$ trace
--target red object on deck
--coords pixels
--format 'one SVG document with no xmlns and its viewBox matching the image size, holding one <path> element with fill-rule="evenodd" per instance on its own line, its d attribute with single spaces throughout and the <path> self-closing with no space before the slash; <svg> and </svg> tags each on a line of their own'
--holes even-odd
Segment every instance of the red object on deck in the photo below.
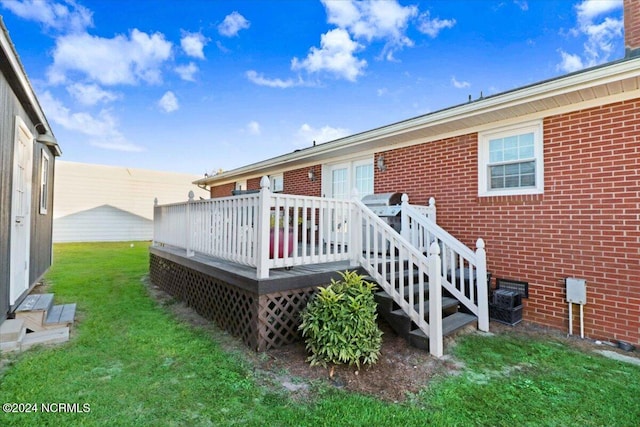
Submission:
<svg viewBox="0 0 640 427">
<path fill-rule="evenodd" d="M 283 227 L 278 229 L 279 234 L 278 239 L 278 258 L 284 258 L 284 231 Z M 293 250 L 293 229 L 290 228 L 288 231 L 288 252 L 287 256 L 290 256 Z M 273 228 L 270 233 L 270 237 L 269 258 L 272 259 L 274 258 L 274 241 L 275 241 Z"/>
</svg>

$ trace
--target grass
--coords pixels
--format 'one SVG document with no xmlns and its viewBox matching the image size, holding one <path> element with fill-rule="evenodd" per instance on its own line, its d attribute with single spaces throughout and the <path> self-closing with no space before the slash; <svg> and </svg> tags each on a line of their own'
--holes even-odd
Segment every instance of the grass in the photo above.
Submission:
<svg viewBox="0 0 640 427">
<path fill-rule="evenodd" d="M 57 347 L 36 349 L 11 357 L 11 363 L 0 375 L 0 402 L 67 403 L 90 404 L 90 413 L 0 413 L 0 426 L 47 425 L 119 426 L 164 425 L 204 426 L 233 425 L 253 426 L 416 425 L 637 425 L 640 414 L 640 368 L 573 349 L 560 342 L 529 340 L 512 333 L 493 337 L 474 335 L 461 339 L 453 352 L 467 366 L 461 375 L 438 378 L 426 389 L 403 404 L 392 404 L 325 386 L 316 386 L 313 400 L 306 403 L 290 401 L 284 392 L 265 386 L 242 353 L 225 351 L 208 333 L 179 322 L 149 298 L 141 280 L 148 270 L 147 246 L 142 244 L 112 243 L 108 244 L 62 244 L 54 246 L 55 265 L 47 277 L 58 302 L 77 302 L 78 322 L 71 342 Z"/>
</svg>

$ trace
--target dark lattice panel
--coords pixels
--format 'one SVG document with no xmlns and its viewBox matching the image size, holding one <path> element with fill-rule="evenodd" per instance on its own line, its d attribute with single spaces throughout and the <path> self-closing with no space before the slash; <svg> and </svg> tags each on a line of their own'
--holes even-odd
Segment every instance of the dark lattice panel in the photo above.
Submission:
<svg viewBox="0 0 640 427">
<path fill-rule="evenodd" d="M 256 295 L 233 286 L 214 277 L 195 271 L 176 263 L 151 254 L 150 259 L 150 276 L 151 282 L 196 310 L 200 315 L 213 321 L 220 327 L 235 336 L 240 337 L 245 344 L 254 349 L 261 347 L 258 341 L 257 308 L 258 299 Z"/>
<path fill-rule="evenodd" d="M 301 289 L 290 290 L 268 294 L 260 296 L 259 303 L 258 326 L 259 324 L 258 338 L 260 351 L 279 347 L 296 341 L 300 339 L 298 328 L 301 321 L 300 316 L 300 311 L 304 308 L 316 289 L 315 287 Z"/>
</svg>

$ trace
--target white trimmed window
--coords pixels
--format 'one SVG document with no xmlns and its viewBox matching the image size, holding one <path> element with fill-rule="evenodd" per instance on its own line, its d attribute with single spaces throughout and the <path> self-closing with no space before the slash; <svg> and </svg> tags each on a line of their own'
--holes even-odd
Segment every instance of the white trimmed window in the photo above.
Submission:
<svg viewBox="0 0 640 427">
<path fill-rule="evenodd" d="M 278 192 L 283 192 L 284 188 L 283 174 L 278 174 L 276 175 L 271 175 L 270 178 L 270 186 L 271 186 L 270 190 L 275 193 Z"/>
<path fill-rule="evenodd" d="M 50 157 L 46 150 L 42 149 L 41 165 L 40 172 L 40 193 L 39 210 L 40 214 L 47 214 L 48 208 L 48 198 L 49 184 L 48 180 L 49 174 Z"/>
<path fill-rule="evenodd" d="M 374 192 L 374 172 L 373 159 L 369 157 L 333 164 L 323 165 L 323 195 L 333 198 L 346 199 L 350 198 L 354 188 L 357 190 L 361 198 Z"/>
<path fill-rule="evenodd" d="M 480 133 L 478 139 L 478 196 L 486 196 L 540 194 L 544 192 L 542 124 L 541 120 Z"/>
</svg>

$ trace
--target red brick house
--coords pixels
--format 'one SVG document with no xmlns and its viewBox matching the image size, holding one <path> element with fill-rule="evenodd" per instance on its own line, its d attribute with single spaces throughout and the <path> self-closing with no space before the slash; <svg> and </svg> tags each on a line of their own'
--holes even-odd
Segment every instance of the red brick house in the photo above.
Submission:
<svg viewBox="0 0 640 427">
<path fill-rule="evenodd" d="M 412 202 L 425 205 L 432 196 L 438 205 L 437 223 L 471 248 L 480 236 L 487 244 L 487 268 L 495 278 L 506 278 L 529 283 L 529 297 L 524 300 L 524 320 L 566 330 L 569 322 L 569 310 L 566 300 L 565 279 L 571 276 L 587 280 L 587 303 L 584 307 L 584 333 L 589 338 L 640 344 L 640 118 L 640 6 L 636 0 L 624 0 L 626 58 L 481 99 L 263 161 L 196 181 L 209 187 L 212 198 L 231 195 L 233 189 L 259 189 L 261 176 L 270 175 L 272 191 L 309 196 L 347 197 L 354 186 L 362 193 L 406 192 Z"/>
</svg>

